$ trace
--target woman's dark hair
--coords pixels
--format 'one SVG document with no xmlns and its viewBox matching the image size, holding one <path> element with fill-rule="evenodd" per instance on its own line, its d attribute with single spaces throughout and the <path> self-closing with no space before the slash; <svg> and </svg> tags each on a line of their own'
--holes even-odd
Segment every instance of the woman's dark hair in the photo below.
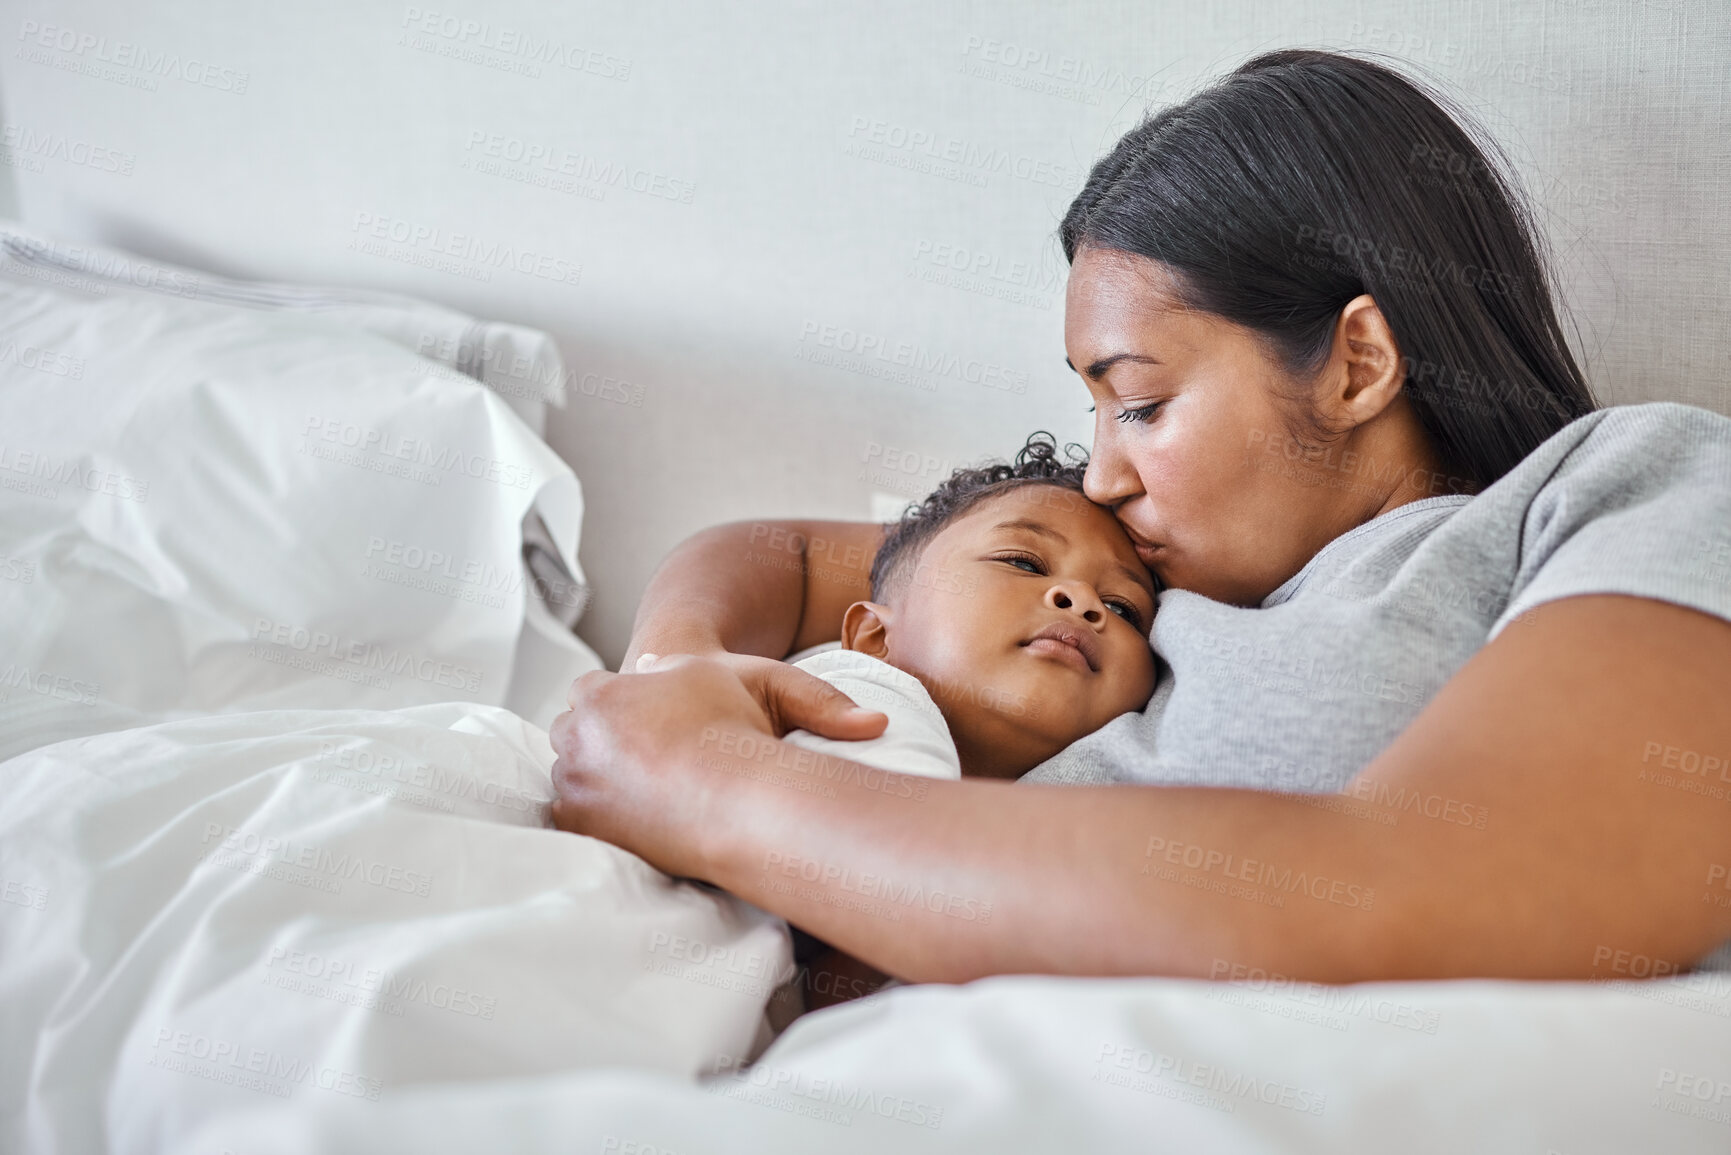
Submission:
<svg viewBox="0 0 1731 1155">
<path fill-rule="evenodd" d="M 995 461 L 976 468 L 958 468 L 921 502 L 909 506 L 898 521 L 890 527 L 875 556 L 870 573 L 871 599 L 886 603 L 914 577 L 923 550 L 943 528 L 985 500 L 1022 486 L 1037 484 L 1053 486 L 1083 494 L 1083 479 L 1088 459 L 1086 448 L 1073 443 L 1066 447 L 1067 462 L 1059 459 L 1056 441 L 1050 433 L 1039 431 L 1031 434 L 1011 465 Z"/>
<path fill-rule="evenodd" d="M 1095 165 L 1059 228 L 1067 261 L 1089 246 L 1135 254 L 1166 265 L 1185 305 L 1252 329 L 1294 376 L 1309 377 L 1326 361 L 1339 312 L 1354 296 L 1370 293 L 1393 331 L 1407 370 L 1405 389 L 1421 423 L 1452 471 L 1482 487 L 1495 481 L 1559 428 L 1598 407 L 1558 324 L 1534 221 L 1493 142 L 1478 143 L 1466 117 L 1400 74 L 1372 61 L 1320 51 L 1286 50 L 1258 56 L 1199 94 L 1150 116 Z M 1327 439 L 1303 399 L 1291 397 L 1294 436 Z"/>
</svg>

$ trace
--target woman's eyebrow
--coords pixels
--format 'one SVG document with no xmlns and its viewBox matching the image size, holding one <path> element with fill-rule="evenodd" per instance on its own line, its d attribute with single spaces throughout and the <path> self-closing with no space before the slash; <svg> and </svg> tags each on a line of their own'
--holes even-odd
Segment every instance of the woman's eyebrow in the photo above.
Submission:
<svg viewBox="0 0 1731 1155">
<path fill-rule="evenodd" d="M 1078 370 L 1067 356 L 1064 363 L 1073 371 L 1081 372 L 1086 378 L 1097 379 L 1118 363 L 1125 361 L 1146 364 L 1161 364 L 1159 360 L 1150 356 L 1125 352 L 1120 352 L 1097 360 L 1089 364 L 1085 372 Z"/>
</svg>

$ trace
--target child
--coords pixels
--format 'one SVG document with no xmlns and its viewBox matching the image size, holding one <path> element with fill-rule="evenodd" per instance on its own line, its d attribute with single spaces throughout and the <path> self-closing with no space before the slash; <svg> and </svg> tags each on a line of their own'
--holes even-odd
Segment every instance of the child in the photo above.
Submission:
<svg viewBox="0 0 1731 1155">
<path fill-rule="evenodd" d="M 834 684 L 861 706 L 886 713 L 889 725 L 878 739 L 836 741 L 796 729 L 784 736 L 789 743 L 898 773 L 953 778 L 964 775 L 1013 779 L 1122 713 L 1143 708 L 1154 690 L 1155 663 L 1148 639 L 1155 607 L 1155 587 L 1115 517 L 1082 495 L 1083 465 L 1060 463 L 1053 441 L 1035 433 L 1011 464 L 959 470 L 891 527 L 872 564 L 870 600 L 851 604 L 844 615 L 840 646 L 793 663 Z M 810 1009 L 865 992 L 878 972 L 798 931 L 795 950 L 818 997 L 807 1001 Z"/>
<path fill-rule="evenodd" d="M 883 769 L 935 777 L 981 776 L 1014 779 L 1123 712 L 1145 707 L 1154 686 L 1154 660 L 1148 641 L 1156 597 L 1152 581 L 1115 517 L 1082 494 L 1083 465 L 1061 464 L 1047 435 L 1034 434 L 1012 464 L 959 470 L 890 528 L 871 568 L 871 600 L 851 604 L 844 616 L 840 646 L 793 663 L 836 685 L 860 705 L 889 716 L 884 735 L 866 741 L 839 741 L 795 730 L 784 737 L 794 744 Z"/>
</svg>

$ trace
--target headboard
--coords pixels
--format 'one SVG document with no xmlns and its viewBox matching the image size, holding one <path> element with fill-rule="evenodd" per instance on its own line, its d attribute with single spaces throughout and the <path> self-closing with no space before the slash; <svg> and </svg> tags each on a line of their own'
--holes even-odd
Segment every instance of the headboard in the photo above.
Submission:
<svg viewBox="0 0 1731 1155">
<path fill-rule="evenodd" d="M 938 5 L 911 0 L 865 5 L 554 4 L 545 0 L 311 0 L 291 5 L 20 0 L 0 20 L 0 213 L 65 238 L 103 243 L 233 276 L 387 289 L 552 332 L 568 367 L 566 408 L 549 416 L 548 439 L 576 468 L 589 502 L 581 558 L 597 592 L 580 632 L 611 663 L 622 654 L 641 584 L 671 544 L 706 523 L 756 516 L 880 517 L 926 490 L 953 465 L 1014 450 L 1033 428 L 1087 443 L 1086 396 L 1062 363 L 1062 263 L 1053 229 L 1090 164 L 1150 106 L 1181 97 L 1256 51 L 1296 44 L 1387 52 L 1436 80 L 1491 126 L 1539 202 L 1590 381 L 1605 402 L 1675 399 L 1731 413 L 1731 335 L 1725 300 L 1731 284 L 1730 10 L 1717 2 L 1569 4 L 1274 2 Z"/>
</svg>

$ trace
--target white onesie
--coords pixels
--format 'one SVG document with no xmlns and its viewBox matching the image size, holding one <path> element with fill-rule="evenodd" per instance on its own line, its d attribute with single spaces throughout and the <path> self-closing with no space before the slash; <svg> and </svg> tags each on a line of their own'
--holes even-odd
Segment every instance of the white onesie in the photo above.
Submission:
<svg viewBox="0 0 1731 1155">
<path fill-rule="evenodd" d="M 956 780 L 962 776 L 957 750 L 941 713 L 918 678 L 866 654 L 837 648 L 828 649 L 791 663 L 819 677 L 848 695 L 859 706 L 885 713 L 889 719 L 885 731 L 878 738 L 856 741 L 829 739 L 801 729 L 784 734 L 784 742 L 895 773 Z"/>
</svg>

